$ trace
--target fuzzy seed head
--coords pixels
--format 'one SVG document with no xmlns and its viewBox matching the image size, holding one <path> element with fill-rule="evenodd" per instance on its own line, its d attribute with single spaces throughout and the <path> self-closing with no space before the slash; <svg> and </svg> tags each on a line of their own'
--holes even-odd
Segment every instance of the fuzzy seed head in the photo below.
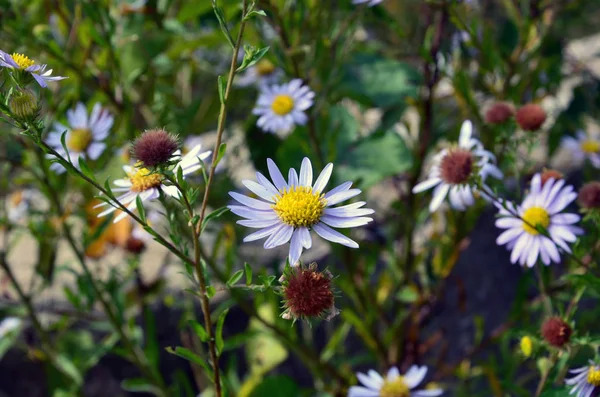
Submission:
<svg viewBox="0 0 600 397">
<path fill-rule="evenodd" d="M 600 209 L 600 182 L 594 181 L 586 184 L 580 189 L 578 197 L 578 201 L 581 206 L 586 209 Z"/>
<path fill-rule="evenodd" d="M 551 345 L 557 347 L 561 347 L 565 345 L 569 340 L 572 334 L 572 330 L 570 326 L 564 321 L 558 317 L 551 317 L 546 320 L 543 324 L 541 328 L 541 332 L 544 339 Z"/>
<path fill-rule="evenodd" d="M 300 266 L 292 268 L 285 276 L 283 284 L 283 293 L 286 307 L 289 311 L 290 317 L 297 318 L 310 318 L 327 316 L 334 306 L 334 293 L 332 288 L 331 275 L 329 272 L 319 272 L 316 267 L 316 263 L 307 268 Z"/>
<path fill-rule="evenodd" d="M 564 178 L 564 176 L 561 172 L 551 169 L 544 169 L 544 170 L 541 174 L 541 182 L 542 186 L 550 179 L 555 179 L 553 180 L 557 181 Z"/>
<path fill-rule="evenodd" d="M 143 163 L 144 167 L 155 167 L 159 165 L 167 163 L 172 157 L 179 147 L 179 142 L 177 137 L 163 129 L 146 130 L 134 141 L 133 145 L 132 154 L 134 158 Z"/>
<path fill-rule="evenodd" d="M 125 249 L 129 252 L 135 254 L 140 254 L 145 250 L 146 246 L 145 242 L 143 240 L 130 236 L 127 240 L 125 245 Z"/>
<path fill-rule="evenodd" d="M 509 120 L 514 114 L 514 110 L 512 106 L 506 103 L 502 102 L 498 102 L 491 105 L 488 109 L 485 114 L 485 119 L 486 123 L 491 124 L 501 124 Z"/>
<path fill-rule="evenodd" d="M 447 184 L 465 184 L 473 173 L 474 165 L 473 156 L 469 150 L 458 148 L 449 150 L 447 154 L 443 158 L 440 164 L 441 177 Z"/>
<path fill-rule="evenodd" d="M 516 119 L 517 123 L 523 130 L 528 131 L 536 131 L 542 126 L 545 121 L 547 116 L 545 111 L 540 105 L 534 104 L 527 104 L 522 107 L 516 112 Z"/>
<path fill-rule="evenodd" d="M 32 118 L 36 116 L 38 112 L 38 102 L 34 92 L 28 89 L 16 91 L 11 97 L 9 101 L 9 108 L 12 114 L 17 118 L 21 120 L 26 120 Z"/>
</svg>

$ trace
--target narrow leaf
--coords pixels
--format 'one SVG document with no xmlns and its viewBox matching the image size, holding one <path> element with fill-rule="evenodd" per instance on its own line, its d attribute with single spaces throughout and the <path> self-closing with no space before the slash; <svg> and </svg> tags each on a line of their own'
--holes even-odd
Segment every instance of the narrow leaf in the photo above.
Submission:
<svg viewBox="0 0 600 397">
<path fill-rule="evenodd" d="M 219 316 L 216 327 L 215 341 L 217 350 L 217 354 L 220 355 L 222 351 L 224 344 L 222 332 L 223 332 L 223 328 L 226 316 L 227 316 L 229 309 L 225 309 Z"/>
<path fill-rule="evenodd" d="M 253 277 L 252 270 L 251 266 L 247 263 L 245 263 L 244 266 L 245 273 L 246 279 L 246 285 L 248 286 L 252 284 L 252 279 Z"/>
</svg>

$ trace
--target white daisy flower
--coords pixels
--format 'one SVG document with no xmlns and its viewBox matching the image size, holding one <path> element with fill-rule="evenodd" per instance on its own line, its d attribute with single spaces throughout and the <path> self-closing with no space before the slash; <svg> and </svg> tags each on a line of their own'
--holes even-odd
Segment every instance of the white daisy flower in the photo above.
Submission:
<svg viewBox="0 0 600 397">
<path fill-rule="evenodd" d="M 116 199 L 119 203 L 125 206 L 130 210 L 135 210 L 138 195 L 142 201 L 150 200 L 154 200 L 160 197 L 160 192 L 172 197 L 178 198 L 179 194 L 178 189 L 174 186 L 165 184 L 164 176 L 158 173 L 154 173 L 146 168 L 126 165 L 122 167 L 129 178 L 118 179 L 113 182 L 116 188 L 112 188 L 114 192 L 126 192 Z M 175 175 L 180 167 L 184 177 L 199 170 L 201 166 L 200 160 L 203 161 L 211 154 L 211 151 L 200 153 L 201 145 L 198 145 L 188 153 L 184 155 L 175 167 L 174 171 Z M 98 217 L 103 217 L 113 212 L 118 208 L 112 206 L 99 214 Z M 127 216 L 127 213 L 122 212 L 114 220 L 114 224 Z M 180 150 L 174 153 L 174 158 L 181 156 Z M 97 207 L 109 205 L 108 203 L 101 203 Z"/>
<path fill-rule="evenodd" d="M 276 84 L 280 81 L 284 74 L 282 70 L 274 65 L 270 60 L 263 58 L 254 65 L 250 67 L 240 76 L 235 81 L 236 85 L 244 87 L 252 85 L 256 85 L 260 87 Z"/>
<path fill-rule="evenodd" d="M 600 366 L 590 360 L 588 366 L 578 368 L 568 371 L 574 375 L 570 378 L 565 380 L 566 385 L 573 386 L 569 394 L 571 395 L 575 394 L 575 397 L 591 397 L 596 395 L 595 392 L 600 392 Z"/>
<path fill-rule="evenodd" d="M 35 62 L 28 57 L 22 54 L 14 53 L 11 55 L 0 50 L 0 67 L 11 69 L 17 71 L 23 71 L 29 73 L 41 87 L 46 88 L 48 81 L 55 81 L 65 79 L 68 77 L 56 76 L 51 76 L 52 72 L 52 69 L 46 71 L 47 65 L 43 64 L 39 65 L 35 65 Z"/>
<path fill-rule="evenodd" d="M 308 86 L 303 85 L 302 80 L 298 79 L 294 79 L 288 83 L 280 85 L 263 86 L 256 105 L 252 113 L 260 116 L 257 122 L 258 127 L 267 132 L 286 132 L 292 129 L 296 125 L 303 125 L 307 123 L 308 117 L 305 112 L 309 108 L 313 105 L 313 99 L 315 95 Z"/>
<path fill-rule="evenodd" d="M 416 185 L 413 189 L 413 193 L 419 193 L 435 187 L 429 209 L 432 213 L 437 210 L 448 195 L 450 204 L 454 209 L 462 211 L 474 204 L 476 194 L 480 193 L 477 188 L 469 184 L 473 176 L 479 176 L 483 182 L 489 175 L 501 180 L 504 174 L 494 165 L 495 157 L 491 152 L 484 150 L 481 142 L 476 139 L 472 138 L 472 123 L 468 120 L 462 124 L 458 146 L 443 150 L 433 158 L 433 164 L 429 173 L 428 179 Z"/>
<path fill-rule="evenodd" d="M 374 213 L 372 209 L 360 208 L 367 204 L 362 201 L 334 208 L 332 206 L 355 196 L 362 192 L 358 189 L 350 189 L 352 182 L 346 182 L 326 193 L 322 193 L 332 174 L 333 164 L 328 164 L 313 184 L 313 170 L 309 158 L 304 158 L 301 165 L 299 176 L 295 169 L 290 169 L 287 183 L 279 169 L 271 159 L 267 160 L 268 168 L 273 184 L 261 172 L 256 173 L 258 182 L 247 180 L 241 181 L 250 191 L 257 195 L 259 199 L 254 199 L 238 193 L 230 192 L 230 196 L 243 205 L 230 205 L 229 209 L 234 213 L 244 218 L 236 223 L 247 227 L 261 229 L 243 238 L 245 242 L 253 241 L 268 237 L 263 245 L 267 250 L 290 242 L 289 261 L 291 265 L 296 265 L 304 248 L 309 249 L 312 245 L 310 230 L 314 231 L 324 239 L 357 249 L 359 244 L 331 228 L 333 227 L 348 228 L 362 226 L 373 220 L 364 216 Z"/>
<path fill-rule="evenodd" d="M 569 150 L 572 154 L 573 158 L 576 162 L 581 163 L 587 158 L 595 168 L 600 168 L 600 139 L 584 132 L 580 130 L 576 133 L 576 138 L 570 137 L 564 137 L 562 140 L 562 146 Z"/>
<path fill-rule="evenodd" d="M 113 116 L 98 103 L 95 104 L 89 117 L 87 111 L 86 106 L 81 102 L 76 105 L 75 109 L 68 110 L 66 116 L 67 116 L 68 126 L 55 122 L 53 126 L 53 130 L 46 139 L 47 143 L 63 157 L 69 158 L 74 166 L 79 168 L 79 160 L 82 156 L 86 159 L 95 160 L 105 151 L 106 145 L 103 141 L 107 138 L 114 121 Z M 58 163 L 54 163 L 49 167 L 53 170 L 60 173 L 65 171 L 64 167 Z M 61 143 L 61 137 L 66 130 L 65 143 L 68 150 L 68 156 Z M 47 158 L 54 158 L 51 154 Z"/>
<path fill-rule="evenodd" d="M 355 4 L 364 4 L 366 3 L 368 7 L 372 7 L 376 5 L 381 3 L 384 0 L 353 0 L 352 3 Z"/>
<path fill-rule="evenodd" d="M 368 371 L 368 374 L 361 373 L 357 373 L 357 378 L 363 386 L 351 386 L 348 392 L 348 397 L 433 397 L 442 395 L 444 390 L 435 388 L 419 390 L 414 390 L 425 378 L 427 371 L 427 366 L 418 366 L 412 365 L 405 375 L 401 375 L 397 367 L 392 367 L 388 372 L 385 378 L 373 370 Z"/>
<path fill-rule="evenodd" d="M 551 178 L 542 184 L 540 173 L 533 177 L 531 184 L 531 190 L 519 207 L 507 201 L 508 210 L 498 204 L 500 218 L 496 220 L 496 226 L 506 230 L 496 239 L 497 245 L 506 245 L 511 251 L 511 263 L 519 262 L 520 265 L 534 266 L 539 256 L 546 265 L 560 262 L 559 247 L 570 254 L 571 251 L 567 243 L 572 243 L 576 241 L 576 235 L 582 234 L 584 230 L 572 225 L 580 221 L 580 216 L 572 213 L 559 213 L 578 197 L 572 186 L 564 186 L 565 181 Z M 551 237 L 545 236 L 538 231 L 538 227 L 543 227 Z"/>
</svg>

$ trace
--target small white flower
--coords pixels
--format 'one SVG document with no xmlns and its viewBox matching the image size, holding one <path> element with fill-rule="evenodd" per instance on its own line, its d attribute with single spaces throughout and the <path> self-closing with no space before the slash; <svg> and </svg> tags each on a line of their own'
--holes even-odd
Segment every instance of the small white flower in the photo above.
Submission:
<svg viewBox="0 0 600 397">
<path fill-rule="evenodd" d="M 200 136 L 193 135 L 185 138 L 182 150 L 184 155 L 197 146 L 201 144 L 203 140 Z M 216 174 L 221 172 L 225 169 L 226 165 L 225 158 L 226 160 L 227 155 L 225 154 L 218 164 L 215 170 Z M 206 161 L 206 165 L 207 173 L 210 168 L 212 163 L 212 155 Z"/>
<path fill-rule="evenodd" d="M 42 88 L 47 87 L 47 81 L 54 81 L 66 79 L 68 77 L 56 76 L 51 76 L 52 72 L 52 69 L 46 71 L 47 65 L 43 64 L 39 65 L 35 65 L 35 62 L 23 54 L 13 53 L 12 55 L 0 50 L 0 67 L 2 67 L 18 71 L 24 71 L 30 74 Z"/>
<path fill-rule="evenodd" d="M 98 103 L 95 104 L 89 117 L 87 111 L 86 106 L 81 102 L 76 105 L 75 109 L 68 110 L 66 116 L 67 116 L 68 126 L 55 122 L 53 126 L 53 130 L 46 139 L 47 143 L 63 157 L 69 158 L 74 166 L 79 168 L 79 160 L 82 156 L 86 159 L 95 160 L 105 151 L 106 145 L 103 141 L 107 138 L 114 121 L 113 116 Z M 61 173 L 65 171 L 64 167 L 58 163 L 54 163 L 49 167 L 55 171 Z M 65 142 L 68 152 L 68 156 L 63 147 L 61 141 L 61 137 L 66 130 Z M 52 154 L 47 157 L 53 158 Z"/>
<path fill-rule="evenodd" d="M 309 231 L 313 230 L 324 239 L 357 249 L 359 244 L 330 227 L 346 228 L 362 226 L 373 220 L 365 215 L 373 214 L 374 210 L 362 208 L 366 202 L 358 202 L 334 208 L 332 206 L 355 196 L 362 192 L 358 189 L 350 189 L 352 182 L 343 183 L 327 193 L 323 193 L 332 173 L 333 164 L 328 164 L 323 170 L 313 184 L 313 171 L 310 159 L 304 158 L 301 165 L 299 176 L 295 169 L 289 169 L 287 183 L 279 169 L 271 159 L 267 160 L 268 168 L 273 184 L 260 172 L 256 173 L 258 183 L 247 179 L 241 182 L 262 200 L 255 199 L 230 191 L 230 196 L 243 205 L 230 205 L 229 209 L 234 213 L 244 218 L 236 223 L 247 227 L 261 229 L 243 238 L 245 242 L 253 241 L 268 237 L 264 244 L 266 250 L 285 244 L 290 240 L 289 263 L 294 266 L 298 261 L 304 248 L 309 249 L 313 245 Z"/>
<path fill-rule="evenodd" d="M 580 130 L 576 133 L 577 138 L 569 137 L 564 137 L 562 140 L 562 146 L 568 149 L 572 154 L 573 158 L 576 162 L 581 163 L 587 158 L 595 168 L 600 168 L 600 139 L 584 132 Z"/>
<path fill-rule="evenodd" d="M 427 397 L 434 397 L 439 396 L 444 393 L 442 389 L 433 389 L 414 390 L 417 386 L 423 382 L 427 372 L 427 366 L 418 366 L 412 365 L 405 375 L 401 375 L 397 367 L 392 367 L 388 372 L 385 378 L 373 370 L 368 371 L 368 374 L 361 373 L 357 373 L 357 378 L 363 386 L 353 386 L 349 388 L 348 397 Z"/>
<path fill-rule="evenodd" d="M 312 106 L 315 93 L 311 91 L 309 87 L 303 85 L 302 80 L 298 79 L 294 79 L 288 83 L 280 85 L 263 86 L 256 105 L 252 113 L 260 116 L 257 122 L 258 127 L 267 132 L 286 132 L 292 129 L 296 125 L 303 125 L 307 123 L 308 117 L 305 111 Z"/>
<path fill-rule="evenodd" d="M 372 7 L 376 5 L 381 3 L 384 0 L 352 0 L 352 3 L 355 4 L 364 4 L 366 3 L 368 7 Z"/>
<path fill-rule="evenodd" d="M 174 186 L 164 184 L 164 177 L 158 173 L 153 173 L 146 168 L 139 168 L 126 165 L 123 168 L 129 178 L 119 179 L 114 181 L 116 188 L 112 188 L 114 192 L 126 192 L 116 199 L 121 204 L 127 207 L 131 211 L 135 210 L 138 195 L 142 201 L 150 200 L 154 200 L 160 197 L 160 192 L 172 197 L 178 198 L 179 194 L 178 189 Z M 184 155 L 175 167 L 174 171 L 175 175 L 180 167 L 184 177 L 199 170 L 202 166 L 200 160 L 204 161 L 212 153 L 208 151 L 200 153 L 201 145 L 198 145 L 188 153 Z M 97 217 L 102 217 L 115 211 L 116 207 L 112 206 L 101 213 Z M 127 213 L 123 212 L 113 219 L 115 224 L 127 216 Z M 181 156 L 180 150 L 174 153 L 174 158 Z M 110 205 L 107 203 L 103 203 L 95 207 L 100 207 Z"/>
<path fill-rule="evenodd" d="M 0 322 L 0 339 L 3 338 L 10 333 L 11 333 L 17 330 L 21 327 L 22 321 L 20 318 L 14 317 L 7 317 Z"/>
<path fill-rule="evenodd" d="M 543 263 L 547 265 L 560 262 L 559 247 L 570 254 L 571 251 L 567 243 L 572 243 L 576 241 L 576 235 L 583 233 L 582 229 L 572 225 L 580 221 L 580 216 L 572 213 L 559 213 L 578 197 L 572 186 L 564 186 L 564 180 L 556 180 L 551 178 L 542 185 L 540 173 L 533 177 L 531 184 L 531 190 L 521 205 L 517 206 L 510 202 L 506 203 L 507 209 L 498 204 L 500 218 L 496 220 L 496 226 L 505 230 L 496 240 L 498 245 L 506 245 L 511 251 L 511 262 L 533 267 L 540 255 Z M 551 237 L 545 236 L 538 231 L 537 227 L 543 227 Z"/>
<path fill-rule="evenodd" d="M 282 70 L 274 65 L 270 60 L 263 58 L 254 65 L 250 67 L 240 76 L 235 81 L 236 85 L 244 87 L 252 85 L 256 85 L 260 87 L 276 84 L 280 81 L 284 74 Z"/>
<path fill-rule="evenodd" d="M 475 203 L 475 194 L 480 193 L 475 187 L 469 184 L 472 177 L 477 174 L 483 182 L 489 175 L 501 180 L 504 174 L 494 165 L 495 159 L 493 154 L 485 150 L 480 142 L 472 137 L 472 123 L 467 120 L 462 124 L 458 146 L 448 149 L 444 149 L 433 158 L 433 164 L 429 173 L 428 179 L 416 185 L 413 189 L 413 193 L 419 193 L 435 187 L 429 209 L 432 213 L 439 208 L 445 198 L 449 196 L 450 204 L 454 209 L 462 211 Z"/>
<path fill-rule="evenodd" d="M 578 368 L 568 371 L 574 375 L 570 378 L 565 380 L 566 385 L 573 386 L 569 394 L 571 395 L 575 394 L 575 397 L 591 397 L 595 395 L 595 392 L 600 391 L 600 366 L 590 360 L 588 366 Z"/>
</svg>

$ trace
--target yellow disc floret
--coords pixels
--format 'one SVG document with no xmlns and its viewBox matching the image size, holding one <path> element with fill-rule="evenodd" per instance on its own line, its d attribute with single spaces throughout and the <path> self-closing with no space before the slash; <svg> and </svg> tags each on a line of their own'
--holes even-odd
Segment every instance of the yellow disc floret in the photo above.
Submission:
<svg viewBox="0 0 600 397">
<path fill-rule="evenodd" d="M 275 65 L 270 61 L 266 59 L 261 59 L 256 65 L 256 69 L 259 75 L 262 76 L 267 76 L 272 74 L 275 70 Z"/>
<path fill-rule="evenodd" d="M 19 67 L 21 69 L 25 69 L 33 65 L 35 62 L 28 57 L 22 54 L 17 53 L 13 53 L 11 56 L 14 61 Z"/>
<path fill-rule="evenodd" d="M 591 366 L 588 372 L 587 378 L 587 382 L 592 385 L 596 386 L 600 386 L 600 370 L 599 368 L 595 366 Z"/>
<path fill-rule="evenodd" d="M 132 184 L 131 190 L 135 192 L 141 192 L 153 188 L 160 186 L 163 180 L 163 176 L 157 173 L 152 173 L 149 169 L 141 167 L 136 169 L 132 172 L 128 174 L 130 180 Z"/>
<path fill-rule="evenodd" d="M 385 381 L 380 390 L 379 397 L 410 397 L 410 390 L 403 377 L 400 376 L 390 381 L 388 380 Z"/>
<path fill-rule="evenodd" d="M 540 226 L 544 228 L 548 227 L 550 223 L 550 216 L 547 211 L 543 208 L 539 207 L 532 207 L 523 212 L 523 229 L 530 234 L 535 235 L 539 234 L 537 227 Z"/>
<path fill-rule="evenodd" d="M 278 115 L 283 116 L 288 114 L 293 110 L 295 102 L 293 98 L 289 95 L 281 94 L 274 97 L 273 101 L 271 106 L 274 113 Z"/>
<path fill-rule="evenodd" d="M 321 194 L 314 194 L 311 187 L 295 186 L 281 191 L 279 195 L 275 197 L 276 204 L 272 206 L 279 217 L 284 223 L 294 227 L 309 227 L 318 223 L 324 211 L 326 201 Z"/>
<path fill-rule="evenodd" d="M 89 146 L 92 141 L 93 136 L 90 130 L 86 128 L 82 128 L 80 129 L 73 129 L 69 135 L 66 143 L 68 148 L 74 151 L 80 152 L 84 152 Z"/>
<path fill-rule="evenodd" d="M 600 152 L 600 142 L 598 141 L 593 140 L 589 139 L 591 140 L 586 140 L 581 143 L 581 148 L 583 152 L 588 153 L 596 153 Z"/>
</svg>

